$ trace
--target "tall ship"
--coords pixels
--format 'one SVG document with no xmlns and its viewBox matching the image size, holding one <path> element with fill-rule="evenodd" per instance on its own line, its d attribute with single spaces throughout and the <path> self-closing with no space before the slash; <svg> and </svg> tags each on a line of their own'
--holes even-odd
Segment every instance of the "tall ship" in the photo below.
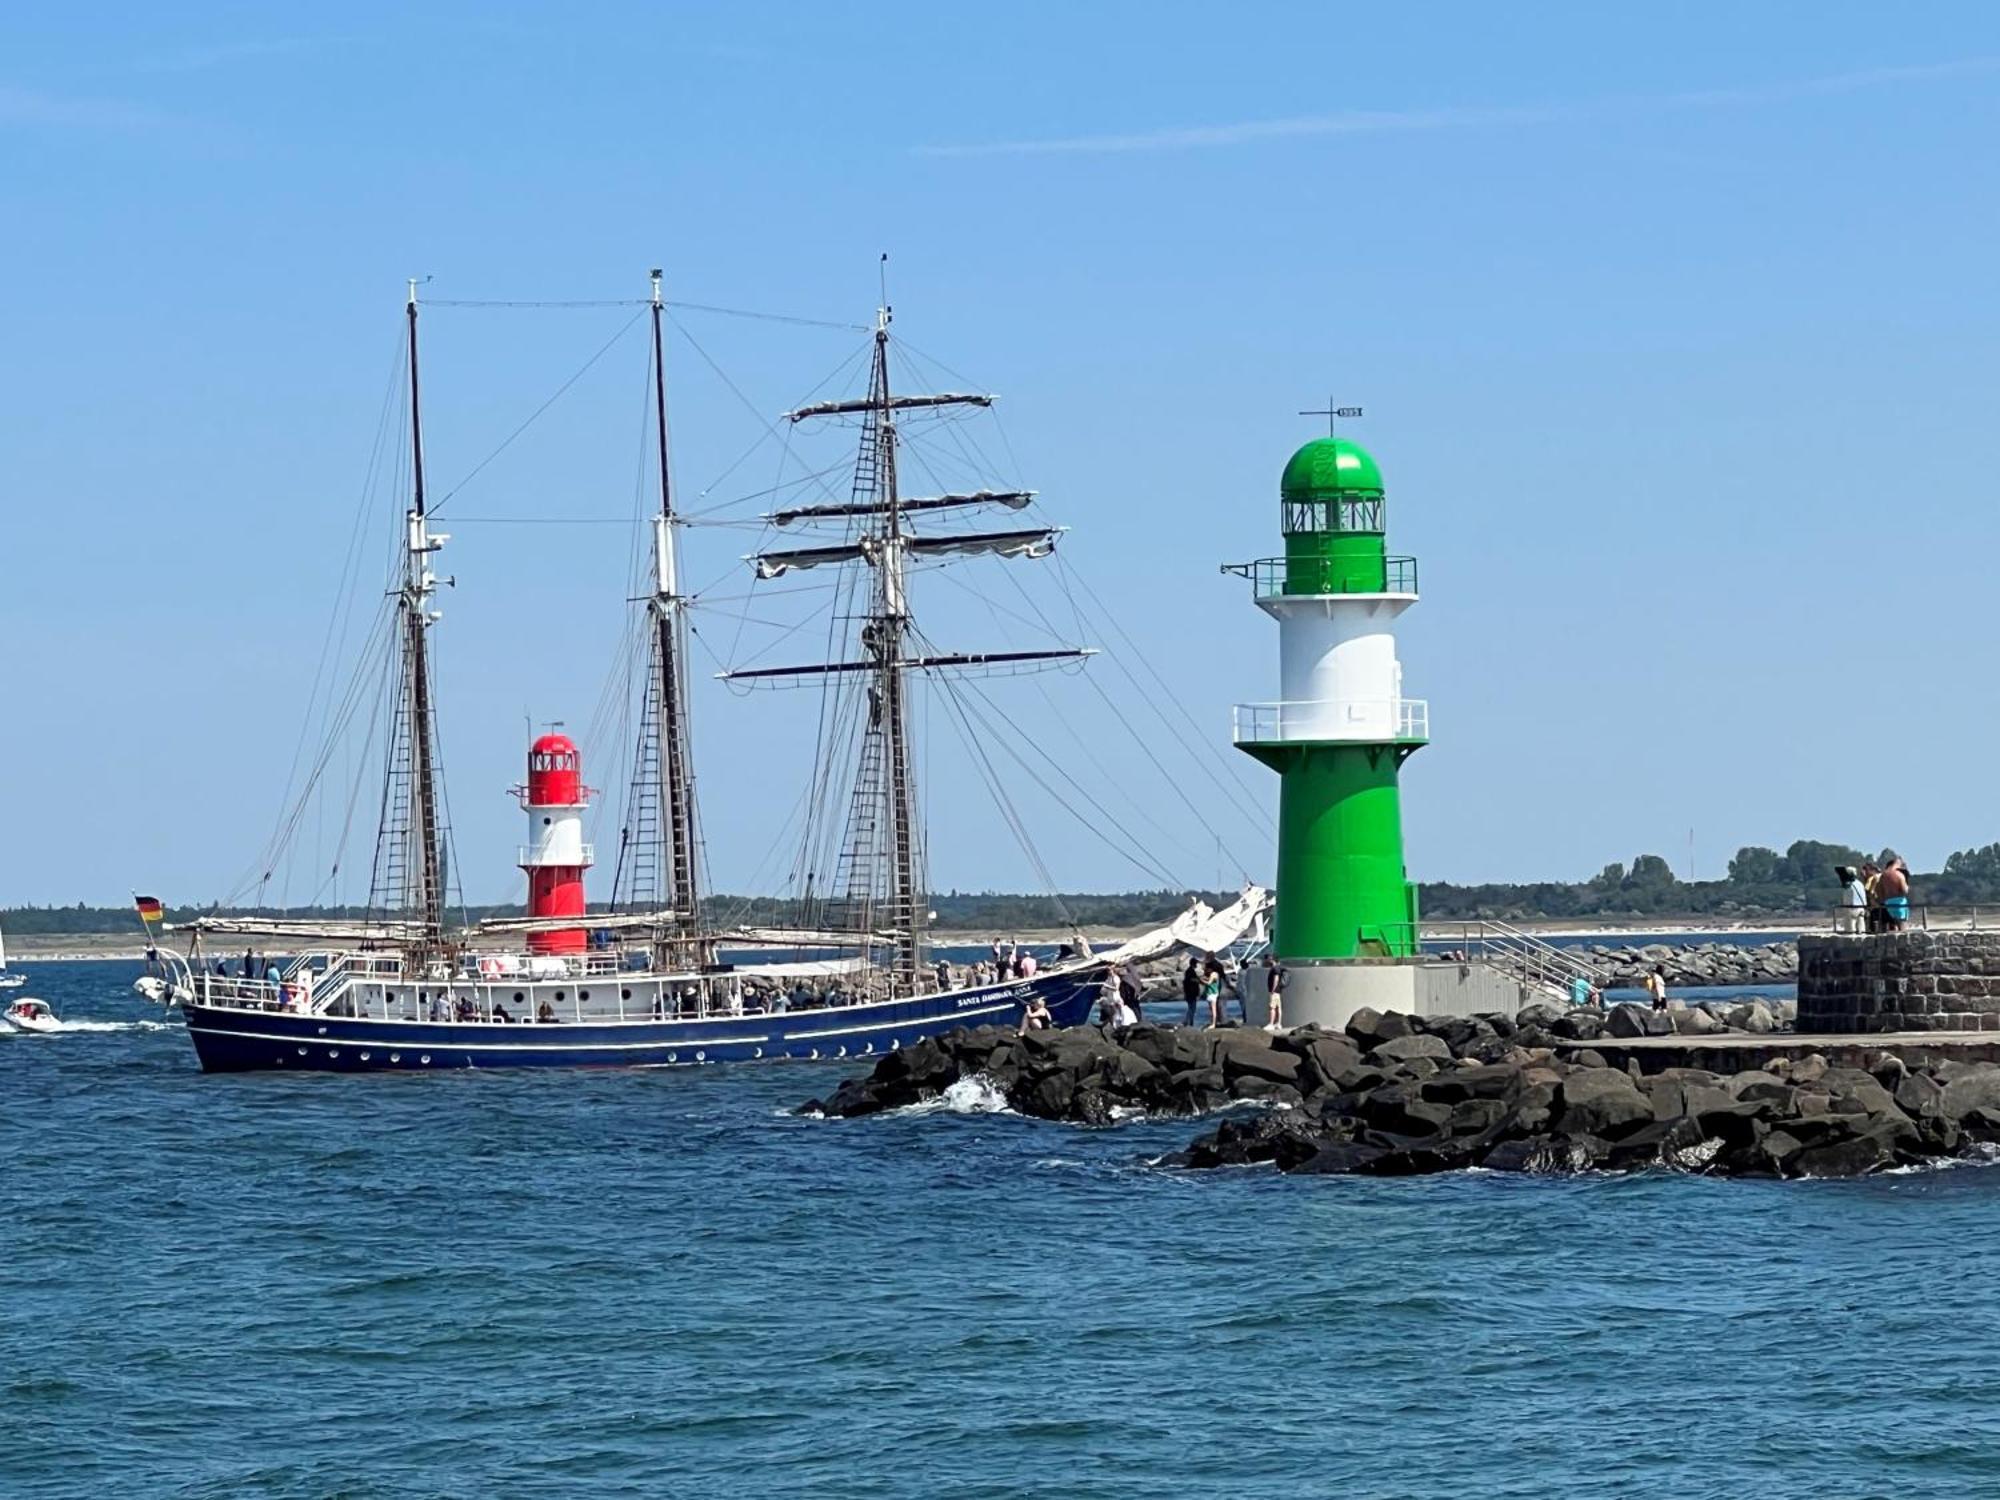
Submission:
<svg viewBox="0 0 2000 1500">
<path fill-rule="evenodd" d="M 1197 929 L 1210 944 L 1258 924 L 1269 901 L 1257 890 L 1219 914 L 1198 903 L 1174 926 L 1102 954 L 1078 936 L 1045 965 L 954 966 L 934 956 L 912 735 L 911 683 L 916 674 L 1026 670 L 1082 661 L 1088 649 L 962 652 L 931 649 L 913 624 L 908 585 L 912 561 L 942 556 L 1047 557 L 1061 530 L 1052 526 L 933 530 L 918 523 L 938 517 L 1023 508 L 1029 492 L 989 490 L 906 496 L 898 477 L 899 424 L 918 414 L 991 404 L 988 395 L 893 391 L 889 308 L 875 318 L 865 393 L 789 411 L 785 423 L 851 422 L 861 434 L 846 498 L 779 509 L 763 517 L 771 529 L 813 533 L 808 544 L 764 550 L 749 559 L 759 581 L 820 567 L 837 571 L 827 660 L 720 673 L 736 687 L 817 687 L 820 729 L 791 926 L 717 925 L 704 902 L 702 835 L 690 730 L 688 605 L 678 559 L 682 528 L 670 470 L 660 272 L 652 273 L 649 440 L 659 477 L 639 631 L 644 682 L 610 901 L 592 906 L 585 889 L 596 856 L 585 823 L 592 801 L 577 742 L 554 730 L 532 740 L 518 797 L 526 829 L 517 859 L 526 881 L 525 915 L 457 923 L 431 634 L 439 626 L 437 554 L 448 542 L 427 505 L 416 283 L 406 303 L 409 489 L 390 601 L 386 751 L 368 909 L 348 921 L 207 917 L 191 924 L 185 953 L 157 945 L 140 993 L 178 1005 L 203 1070 L 363 1071 L 548 1066 L 665 1066 L 870 1056 L 964 1024 L 1085 1021 L 1113 963 L 1167 953 Z M 259 941 L 288 955 L 259 961 L 252 946 Z"/>
</svg>

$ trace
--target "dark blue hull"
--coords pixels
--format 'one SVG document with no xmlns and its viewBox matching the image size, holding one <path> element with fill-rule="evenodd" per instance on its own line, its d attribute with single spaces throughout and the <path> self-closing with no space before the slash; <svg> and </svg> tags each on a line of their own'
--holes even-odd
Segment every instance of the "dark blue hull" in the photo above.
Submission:
<svg viewBox="0 0 2000 1500">
<path fill-rule="evenodd" d="M 530 1067 L 624 1067 L 687 1066 L 764 1060 L 868 1057 L 962 1026 L 1018 1023 L 1030 995 L 1041 994 L 1057 1027 L 1087 1021 L 1100 987 L 1090 975 L 1073 971 L 974 990 L 846 1007 L 688 1019 L 568 1024 L 510 1024 L 363 1019 L 190 1004 L 182 1008 L 203 1071 L 298 1070 L 351 1072 Z"/>
</svg>

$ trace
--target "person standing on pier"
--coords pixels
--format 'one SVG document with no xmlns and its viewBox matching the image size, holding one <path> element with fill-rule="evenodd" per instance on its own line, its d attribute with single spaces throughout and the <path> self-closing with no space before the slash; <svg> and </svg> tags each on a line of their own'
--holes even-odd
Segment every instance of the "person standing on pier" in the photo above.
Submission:
<svg viewBox="0 0 2000 1500">
<path fill-rule="evenodd" d="M 1186 1008 L 1186 1025 L 1191 1028 L 1196 1024 L 1197 1007 L 1203 992 L 1203 979 L 1197 955 L 1191 952 L 1181 980 L 1182 993 Z"/>
<path fill-rule="evenodd" d="M 1656 964 L 1653 969 L 1645 978 L 1644 987 L 1651 1000 L 1651 1009 L 1656 1012 L 1664 1012 L 1668 1005 L 1668 992 L 1663 965 Z"/>
<path fill-rule="evenodd" d="M 1877 884 L 1877 893 L 1883 912 L 1884 931 L 1900 931 L 1908 922 L 1910 911 L 1910 882 L 1906 862 L 1899 856 L 1893 856 L 1882 871 Z"/>
</svg>

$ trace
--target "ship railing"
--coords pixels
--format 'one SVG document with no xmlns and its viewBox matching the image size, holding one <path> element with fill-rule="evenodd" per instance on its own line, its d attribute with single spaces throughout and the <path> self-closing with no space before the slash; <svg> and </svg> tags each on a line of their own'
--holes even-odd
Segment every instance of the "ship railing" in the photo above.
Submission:
<svg viewBox="0 0 2000 1500">
<path fill-rule="evenodd" d="M 1387 739 L 1424 741 L 1429 739 L 1428 701 L 1398 698 L 1373 700 L 1298 700 L 1234 705 L 1232 733 L 1234 744 L 1281 743 L 1291 741 L 1332 742 L 1369 742 Z"/>
</svg>

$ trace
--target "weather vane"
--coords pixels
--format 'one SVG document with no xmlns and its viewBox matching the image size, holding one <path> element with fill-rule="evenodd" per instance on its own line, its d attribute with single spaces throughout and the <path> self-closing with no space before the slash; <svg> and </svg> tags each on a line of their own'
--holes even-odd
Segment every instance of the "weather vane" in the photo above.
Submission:
<svg viewBox="0 0 2000 1500">
<path fill-rule="evenodd" d="M 1333 397 L 1329 395 L 1327 408 L 1303 410 L 1297 414 L 1304 415 L 1324 415 L 1328 420 L 1329 437 L 1334 435 L 1334 426 L 1336 418 L 1345 419 L 1360 418 L 1363 414 L 1363 408 L 1359 406 L 1335 406 Z"/>
</svg>

